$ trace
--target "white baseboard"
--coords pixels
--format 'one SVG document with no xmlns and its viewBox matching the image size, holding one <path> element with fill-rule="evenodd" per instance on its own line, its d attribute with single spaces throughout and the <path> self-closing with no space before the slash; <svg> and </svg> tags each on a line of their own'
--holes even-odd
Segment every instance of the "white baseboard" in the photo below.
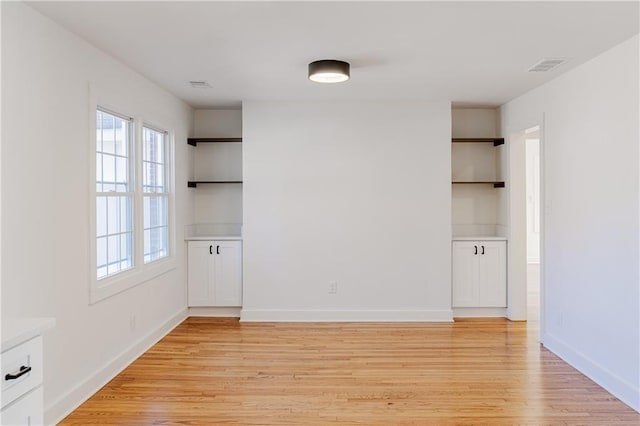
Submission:
<svg viewBox="0 0 640 426">
<path fill-rule="evenodd" d="M 368 310 L 354 311 L 318 310 L 258 310 L 242 309 L 240 318 L 241 322 L 453 322 L 452 310 Z"/>
<path fill-rule="evenodd" d="M 129 365 L 183 321 L 187 316 L 187 309 L 182 309 L 171 317 L 166 322 L 150 332 L 146 335 L 123 351 L 109 363 L 82 382 L 80 383 L 45 407 L 45 425 L 56 424 L 73 411 Z"/>
<path fill-rule="evenodd" d="M 548 333 L 541 335 L 541 341 L 546 348 L 555 354 L 606 390 L 636 411 L 640 412 L 640 389 L 607 369 Z"/>
<path fill-rule="evenodd" d="M 474 307 L 470 308 L 453 308 L 453 317 L 456 318 L 505 318 L 507 315 L 507 308 L 487 308 Z"/>
<path fill-rule="evenodd" d="M 188 316 L 201 317 L 232 317 L 239 318 L 241 313 L 241 307 L 188 307 Z"/>
</svg>

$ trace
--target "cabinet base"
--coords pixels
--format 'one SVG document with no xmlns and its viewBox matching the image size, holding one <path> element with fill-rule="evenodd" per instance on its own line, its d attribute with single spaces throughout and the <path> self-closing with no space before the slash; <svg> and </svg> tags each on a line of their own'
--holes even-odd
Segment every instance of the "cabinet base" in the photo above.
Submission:
<svg viewBox="0 0 640 426">
<path fill-rule="evenodd" d="M 238 318 L 240 317 L 241 307 L 188 307 L 188 316 L 213 317 L 233 317 Z"/>
<path fill-rule="evenodd" d="M 262 309 L 258 310 L 253 310 L 243 309 L 241 317 L 241 322 L 452 322 L 451 310 L 331 310 L 266 310 Z"/>
<path fill-rule="evenodd" d="M 456 318 L 506 318 L 507 314 L 507 307 L 472 307 L 470 308 L 453 308 L 453 317 Z"/>
</svg>

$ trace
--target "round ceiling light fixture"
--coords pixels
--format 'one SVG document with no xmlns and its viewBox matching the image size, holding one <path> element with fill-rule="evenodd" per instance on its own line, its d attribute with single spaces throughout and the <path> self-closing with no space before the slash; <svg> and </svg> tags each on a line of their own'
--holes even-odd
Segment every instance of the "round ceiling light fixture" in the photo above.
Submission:
<svg viewBox="0 0 640 426">
<path fill-rule="evenodd" d="M 312 62 L 308 65 L 308 78 L 314 82 L 325 83 L 337 83 L 347 81 L 350 77 L 350 64 L 346 62 L 338 60 L 319 60 Z"/>
</svg>

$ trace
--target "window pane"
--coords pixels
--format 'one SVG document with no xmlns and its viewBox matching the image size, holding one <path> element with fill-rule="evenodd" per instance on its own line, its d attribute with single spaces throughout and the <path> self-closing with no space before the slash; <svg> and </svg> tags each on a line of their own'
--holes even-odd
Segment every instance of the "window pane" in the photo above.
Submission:
<svg viewBox="0 0 640 426">
<path fill-rule="evenodd" d="M 155 187 L 156 185 L 154 193 L 155 192 L 166 192 L 165 188 L 165 184 L 164 167 L 162 164 L 157 164 L 155 167 L 155 174 L 156 178 Z"/>
<path fill-rule="evenodd" d="M 103 163 L 103 177 L 102 175 L 103 192 L 108 192 L 116 190 L 115 183 L 115 157 L 111 155 L 102 155 Z"/>
<path fill-rule="evenodd" d="M 120 235 L 115 235 L 107 237 L 107 249 L 108 271 L 109 275 L 120 271 Z"/>
<path fill-rule="evenodd" d="M 150 234 L 151 236 L 151 230 L 149 229 L 145 229 L 144 232 L 144 245 L 145 249 L 144 260 L 145 263 L 152 261 L 151 254 L 150 256 L 151 239 Z"/>
<path fill-rule="evenodd" d="M 98 238 L 107 234 L 107 216 L 108 218 L 107 209 L 107 202 L 106 197 L 102 197 L 98 196 L 96 200 L 96 231 Z"/>
<path fill-rule="evenodd" d="M 145 196 L 143 200 L 143 229 L 149 229 L 151 221 L 150 216 L 151 209 L 150 208 L 150 197 Z"/>
<path fill-rule="evenodd" d="M 133 226 L 132 207 L 133 201 L 132 196 L 99 196 L 96 200 L 96 231 L 98 235 L 97 242 L 97 275 L 99 279 L 120 272 L 133 266 Z"/>
<path fill-rule="evenodd" d="M 97 278 L 101 279 L 133 267 L 133 195 L 107 196 L 103 193 L 116 192 L 125 193 L 130 191 L 130 180 L 132 175 L 130 160 L 130 145 L 131 121 L 114 115 L 99 109 L 96 113 L 96 189 L 98 193 L 96 199 L 96 244 Z"/>
<path fill-rule="evenodd" d="M 144 215 L 145 219 L 144 226 L 144 257 L 145 263 L 150 262 L 169 255 L 168 222 L 168 197 L 164 195 L 156 196 L 144 196 Z"/>
<path fill-rule="evenodd" d="M 116 190 L 119 192 L 127 192 L 128 172 L 128 158 L 116 157 L 115 160 L 115 172 Z"/>
<path fill-rule="evenodd" d="M 96 162 L 96 184 L 97 192 L 109 192 L 113 191 L 122 192 L 129 192 L 131 172 L 130 167 L 130 120 L 126 120 L 103 111 L 98 110 L 96 118 L 97 127 L 97 131 L 96 135 L 97 141 L 96 147 L 97 151 Z"/>
<path fill-rule="evenodd" d="M 143 190 L 148 193 L 161 192 L 166 192 L 165 160 L 166 140 L 166 134 L 155 130 L 144 127 L 143 130 Z"/>
<path fill-rule="evenodd" d="M 119 197 L 121 201 L 120 202 L 120 232 L 132 232 L 133 230 L 132 222 L 133 222 L 132 214 L 131 197 Z"/>
<path fill-rule="evenodd" d="M 128 137 L 129 135 L 127 126 L 125 125 L 125 121 L 120 119 L 118 123 L 117 122 L 117 127 L 114 131 L 115 147 L 115 154 L 121 156 L 128 156 Z"/>
<path fill-rule="evenodd" d="M 132 266 L 131 262 L 132 244 L 132 233 L 126 233 L 121 235 L 120 241 L 121 243 L 120 251 L 121 255 L 120 254 L 121 268 L 122 270 L 130 268 Z"/>
<path fill-rule="evenodd" d="M 99 151 L 96 156 L 96 178 L 97 186 L 96 191 L 99 192 L 103 192 L 102 185 L 103 178 L 102 171 L 102 155 Z"/>
<path fill-rule="evenodd" d="M 107 253 L 107 241 L 106 237 L 102 237 L 97 239 L 97 247 L 96 245 L 97 253 L 97 266 L 99 271 L 103 269 L 104 274 L 106 275 Z M 100 274 L 98 274 L 98 278 L 101 278 Z"/>
<path fill-rule="evenodd" d="M 109 153 L 114 153 L 113 137 L 113 133 L 114 121 L 115 117 L 109 114 L 102 112 L 102 119 L 98 127 L 99 131 L 99 136 L 101 140 L 102 152 Z"/>
<path fill-rule="evenodd" d="M 149 201 L 150 217 L 150 227 L 156 227 L 164 224 L 160 223 L 159 222 L 159 218 L 160 214 L 159 209 L 159 201 L 157 197 L 148 197 Z"/>
<path fill-rule="evenodd" d="M 151 169 L 153 165 L 151 163 L 145 162 L 143 164 L 143 172 L 144 180 L 143 178 L 144 186 L 144 191 L 146 192 L 150 192 L 151 178 L 152 174 Z"/>
<path fill-rule="evenodd" d="M 111 235 L 119 232 L 120 226 L 120 218 L 119 197 L 108 197 L 107 202 L 107 233 Z"/>
</svg>

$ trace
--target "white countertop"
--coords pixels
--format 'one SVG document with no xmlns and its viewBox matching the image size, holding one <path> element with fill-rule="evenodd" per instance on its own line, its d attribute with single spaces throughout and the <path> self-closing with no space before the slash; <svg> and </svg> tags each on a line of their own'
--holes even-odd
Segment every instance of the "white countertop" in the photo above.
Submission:
<svg viewBox="0 0 640 426">
<path fill-rule="evenodd" d="M 55 318 L 9 318 L 7 319 L 3 319 L 1 329 L 2 333 L 1 338 L 2 339 L 1 348 L 3 352 L 8 349 L 28 340 L 55 326 L 56 322 Z"/>
<path fill-rule="evenodd" d="M 454 241 L 507 241 L 507 237 L 499 236 L 455 236 L 451 238 Z"/>
<path fill-rule="evenodd" d="M 243 239 L 242 236 L 236 235 L 237 236 L 229 235 L 198 235 L 196 236 L 185 236 L 185 241 L 204 241 L 219 240 L 230 241 L 228 240 L 238 241 Z"/>
</svg>

